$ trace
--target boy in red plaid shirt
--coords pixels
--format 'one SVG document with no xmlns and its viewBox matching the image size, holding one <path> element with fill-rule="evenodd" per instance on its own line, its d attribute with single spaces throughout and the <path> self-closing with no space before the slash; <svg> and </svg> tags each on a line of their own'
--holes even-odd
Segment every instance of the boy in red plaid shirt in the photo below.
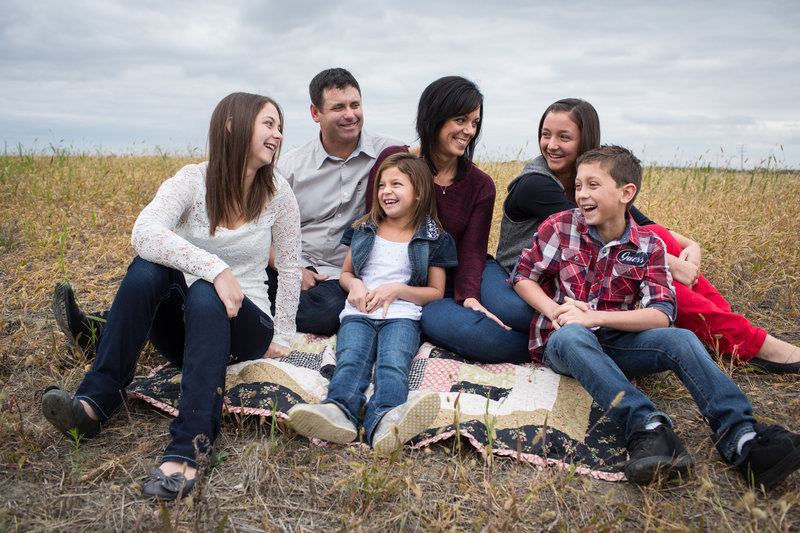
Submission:
<svg viewBox="0 0 800 533">
<path fill-rule="evenodd" d="M 630 459 L 624 469 L 629 481 L 646 485 L 661 475 L 667 478 L 688 475 L 694 463 L 672 428 L 672 421 L 628 380 L 632 378 L 671 369 L 684 383 L 713 430 L 718 451 L 727 462 L 735 464 L 748 482 L 756 486 L 772 487 L 800 467 L 800 436 L 776 425 L 769 426 L 756 422 L 748 398 L 717 366 L 695 335 L 688 330 L 669 328 L 675 317 L 675 292 L 666 262 L 664 245 L 652 231 L 637 225 L 627 213 L 641 185 L 641 165 L 629 150 L 615 146 L 603 146 L 579 156 L 575 188 L 578 208 L 553 215 L 543 222 L 534 237 L 532 249 L 525 249 L 510 279 L 519 295 L 535 309 L 528 349 L 535 360 L 547 363 L 554 372 L 574 377 L 625 431 Z"/>
</svg>

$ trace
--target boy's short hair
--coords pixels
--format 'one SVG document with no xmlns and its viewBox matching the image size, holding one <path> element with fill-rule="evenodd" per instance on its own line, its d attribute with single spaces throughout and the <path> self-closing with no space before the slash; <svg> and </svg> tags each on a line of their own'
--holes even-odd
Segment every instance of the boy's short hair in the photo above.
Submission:
<svg viewBox="0 0 800 533">
<path fill-rule="evenodd" d="M 583 164 L 597 164 L 606 172 L 613 177 L 618 188 L 628 184 L 632 184 L 637 188 L 634 196 L 627 205 L 628 209 L 632 204 L 641 188 L 642 176 L 642 169 L 640 160 L 628 149 L 617 145 L 603 145 L 598 148 L 583 153 L 576 159 L 576 168 Z"/>
<path fill-rule="evenodd" d="M 333 88 L 336 89 L 345 89 L 352 86 L 360 93 L 360 88 L 358 82 L 350 72 L 343 68 L 331 68 L 322 71 L 315 76 L 311 81 L 309 87 L 309 91 L 311 102 L 319 109 L 323 108 L 324 100 L 324 90 Z"/>
</svg>

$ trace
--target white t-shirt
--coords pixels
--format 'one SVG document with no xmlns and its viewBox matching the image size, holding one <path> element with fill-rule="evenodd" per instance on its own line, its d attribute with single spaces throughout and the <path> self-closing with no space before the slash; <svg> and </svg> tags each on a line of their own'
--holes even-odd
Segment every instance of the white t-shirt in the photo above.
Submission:
<svg viewBox="0 0 800 533">
<path fill-rule="evenodd" d="M 386 283 L 402 283 L 407 284 L 411 278 L 411 266 L 408 254 L 408 242 L 394 242 L 386 240 L 376 235 L 373 246 L 367 259 L 362 267 L 360 278 L 369 291 Z M 340 314 L 340 320 L 347 316 L 356 315 L 365 316 L 372 319 L 392 319 L 403 318 L 415 320 L 419 320 L 421 315 L 421 307 L 411 302 L 398 299 L 390 304 L 387 315 L 383 317 L 383 306 L 370 313 L 363 313 L 347 301 L 343 310 Z"/>
</svg>

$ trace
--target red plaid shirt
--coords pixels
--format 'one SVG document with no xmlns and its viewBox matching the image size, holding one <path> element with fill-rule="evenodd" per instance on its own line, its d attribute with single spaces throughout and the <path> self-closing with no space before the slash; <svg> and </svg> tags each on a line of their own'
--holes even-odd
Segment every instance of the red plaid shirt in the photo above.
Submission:
<svg viewBox="0 0 800 533">
<path fill-rule="evenodd" d="M 567 297 L 587 303 L 592 309 L 604 311 L 630 310 L 638 307 L 655 307 L 665 312 L 673 322 L 675 318 L 675 292 L 667 265 L 664 244 L 653 232 L 637 224 L 627 214 L 628 226 L 622 238 L 604 245 L 596 231 L 588 226 L 577 208 L 552 215 L 543 222 L 534 236 L 532 248 L 523 250 L 519 263 L 511 275 L 511 283 L 527 278 L 537 282 L 548 296 L 561 305 Z M 535 360 L 540 360 L 541 351 L 553 329 L 552 322 L 536 310 L 530 329 L 529 351 Z"/>
</svg>

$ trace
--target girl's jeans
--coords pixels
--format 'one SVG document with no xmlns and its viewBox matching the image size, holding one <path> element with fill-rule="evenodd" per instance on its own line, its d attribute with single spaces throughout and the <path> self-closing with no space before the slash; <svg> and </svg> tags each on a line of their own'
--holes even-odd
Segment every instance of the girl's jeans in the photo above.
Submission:
<svg viewBox="0 0 800 533">
<path fill-rule="evenodd" d="M 89 403 L 103 422 L 122 406 L 127 397 L 125 389 L 133 379 L 141 350 L 148 341 L 172 363 L 182 368 L 181 394 L 178 406 L 179 414 L 170 425 L 172 440 L 164 452 L 162 461 L 184 462 L 196 467 L 194 441 L 199 434 L 207 437 L 198 441 L 200 453 L 207 453 L 219 433 L 227 364 L 241 361 L 258 359 L 267 351 L 273 335 L 273 321 L 245 296 L 237 316 L 229 320 L 224 307 L 211 283 L 199 279 L 187 288 L 183 272 L 147 261 L 137 256 L 130 265 L 116 295 L 98 344 L 96 360 L 76 392 L 76 397 Z"/>
<path fill-rule="evenodd" d="M 404 403 L 408 396 L 408 373 L 420 342 L 419 321 L 408 319 L 375 320 L 359 316 L 347 316 L 342 320 L 337 339 L 337 365 L 329 385 L 327 397 L 322 403 L 333 403 L 342 409 L 354 424 L 358 426 L 358 416 L 366 401 L 365 392 L 369 384 L 374 362 L 373 394 L 366 406 L 363 422 L 366 437 L 371 444 L 373 431 L 381 418 L 390 410 Z"/>
</svg>

